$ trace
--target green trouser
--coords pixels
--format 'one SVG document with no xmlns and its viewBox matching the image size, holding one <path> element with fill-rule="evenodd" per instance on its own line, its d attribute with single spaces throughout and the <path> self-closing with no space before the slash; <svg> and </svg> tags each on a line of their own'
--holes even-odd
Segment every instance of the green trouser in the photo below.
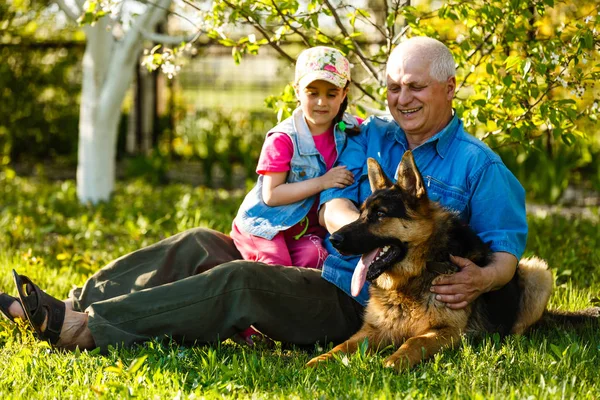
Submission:
<svg viewBox="0 0 600 400">
<path fill-rule="evenodd" d="M 335 286 L 321 278 L 320 270 L 268 265 L 262 263 L 243 261 L 230 238 L 218 232 L 204 229 L 192 229 L 117 259 L 89 278 L 83 287 L 71 291 L 75 310 L 89 312 L 88 325 L 97 346 L 104 350 L 110 345 L 129 345 L 156 337 L 169 336 L 183 343 L 206 343 L 226 339 L 252 325 L 272 339 L 300 345 L 343 341 L 359 329 L 362 322 L 363 307 Z"/>
</svg>

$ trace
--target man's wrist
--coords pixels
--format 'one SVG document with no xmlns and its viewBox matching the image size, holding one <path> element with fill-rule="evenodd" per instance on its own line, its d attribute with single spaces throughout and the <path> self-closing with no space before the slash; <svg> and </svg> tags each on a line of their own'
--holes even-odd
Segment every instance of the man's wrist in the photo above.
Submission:
<svg viewBox="0 0 600 400">
<path fill-rule="evenodd" d="M 483 269 L 485 277 L 484 281 L 485 283 L 484 292 L 488 292 L 496 290 L 502 287 L 504 285 L 498 282 L 498 265 L 494 263 L 484 268 Z"/>
</svg>

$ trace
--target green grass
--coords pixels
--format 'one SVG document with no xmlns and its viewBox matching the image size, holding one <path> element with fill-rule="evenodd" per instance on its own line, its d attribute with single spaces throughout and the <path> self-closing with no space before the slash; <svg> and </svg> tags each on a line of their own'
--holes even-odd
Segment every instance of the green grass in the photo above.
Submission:
<svg viewBox="0 0 600 400">
<path fill-rule="evenodd" d="M 239 398 L 473 398 L 478 399 L 499 398 L 599 398 L 600 332 L 597 327 L 586 327 L 576 330 L 550 329 L 500 341 L 497 337 L 465 338 L 456 350 L 446 351 L 408 372 L 397 374 L 381 365 L 386 354 L 370 356 L 361 353 L 342 358 L 318 370 L 304 369 L 303 365 L 314 355 L 314 351 L 283 348 L 279 343 L 275 349 L 250 349 L 228 341 L 216 347 L 203 346 L 183 347 L 168 341 L 153 341 L 128 349 L 113 349 L 106 356 L 95 352 L 61 352 L 35 341 L 27 330 L 1 320 L 0 325 L 0 398 L 160 398 L 173 399 L 234 397 Z M 184 185 L 152 186 L 141 181 L 119 182 L 113 201 L 94 207 L 77 204 L 73 182 L 48 183 L 0 174 L 0 290 L 15 294 L 9 271 L 13 268 L 31 277 L 55 296 L 65 297 L 69 290 L 113 258 L 191 227 L 204 226 L 227 232 L 243 193 L 211 190 Z M 535 254 L 549 261 L 558 285 L 551 299 L 551 307 L 570 309 L 586 307 L 598 301 L 600 290 L 600 237 L 597 224 L 589 221 L 550 216 L 545 218 L 530 218 L 530 235 L 527 255 Z"/>
</svg>

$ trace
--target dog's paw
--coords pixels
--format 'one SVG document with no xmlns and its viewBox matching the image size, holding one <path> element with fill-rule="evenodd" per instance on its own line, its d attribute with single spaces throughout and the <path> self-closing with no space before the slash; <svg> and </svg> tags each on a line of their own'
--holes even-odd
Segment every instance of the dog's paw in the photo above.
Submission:
<svg viewBox="0 0 600 400">
<path fill-rule="evenodd" d="M 305 366 L 311 368 L 315 368 L 319 366 L 319 364 L 326 362 L 331 358 L 331 355 L 327 353 L 320 355 L 311 359 Z"/>
<path fill-rule="evenodd" d="M 384 360 L 383 365 L 386 368 L 393 368 L 398 372 L 400 372 L 406 370 L 410 368 L 410 364 L 407 358 L 405 357 L 394 357 L 394 355 L 392 355 Z"/>
</svg>

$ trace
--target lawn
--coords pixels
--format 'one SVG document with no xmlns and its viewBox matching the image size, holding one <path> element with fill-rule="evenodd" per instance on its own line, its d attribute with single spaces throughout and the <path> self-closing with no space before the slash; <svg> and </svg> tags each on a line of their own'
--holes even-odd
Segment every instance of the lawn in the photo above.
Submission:
<svg viewBox="0 0 600 400">
<path fill-rule="evenodd" d="M 447 351 L 406 373 L 398 374 L 380 365 L 385 355 L 367 356 L 361 353 L 342 358 L 318 370 L 304 369 L 303 365 L 320 349 L 294 349 L 278 344 L 275 349 L 252 349 L 227 341 L 217 347 L 200 346 L 182 347 L 168 340 L 154 340 L 129 349 L 112 349 L 106 356 L 93 351 L 69 353 L 52 350 L 45 344 L 36 342 L 27 330 L 0 320 L 0 398 L 124 398 L 128 397 L 169 399 L 200 398 L 462 398 L 600 398 L 600 330 L 597 325 L 570 330 L 555 328 L 534 331 L 525 336 L 514 336 L 502 341 L 497 337 L 465 338 L 456 350 Z M 73 284 L 78 284 L 108 261 L 118 256 L 188 228 L 203 226 L 227 232 L 243 193 L 207 189 L 175 184 L 158 187 L 139 181 L 119 182 L 113 201 L 95 207 L 80 205 L 76 201 L 74 181 L 44 182 L 0 172 L 0 290 L 15 294 L 10 274 L 13 268 L 30 277 L 55 296 L 64 297 Z M 571 310 L 598 304 L 600 289 L 600 236 L 597 222 L 550 215 L 544 218 L 529 216 L 530 232 L 527 255 L 535 254 L 549 261 L 555 276 L 556 288 L 551 300 L 551 307 Z"/>
</svg>

